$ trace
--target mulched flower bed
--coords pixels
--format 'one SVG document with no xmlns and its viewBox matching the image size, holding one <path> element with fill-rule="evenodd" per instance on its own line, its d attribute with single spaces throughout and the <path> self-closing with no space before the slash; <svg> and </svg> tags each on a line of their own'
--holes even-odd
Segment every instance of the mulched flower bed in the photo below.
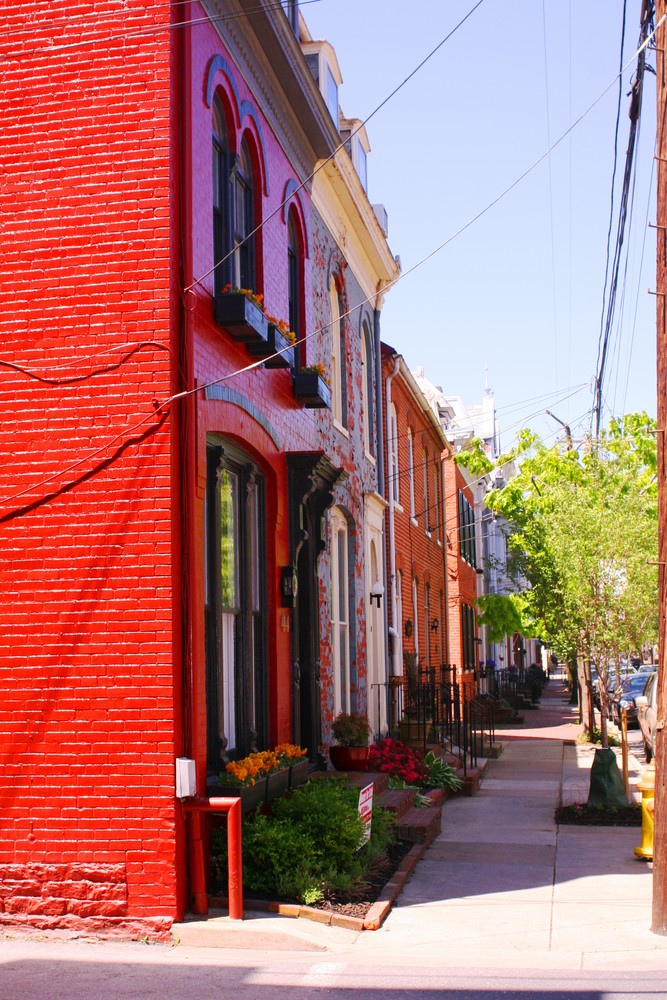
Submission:
<svg viewBox="0 0 667 1000">
<path fill-rule="evenodd" d="M 572 803 L 574 804 L 558 807 L 555 814 L 556 822 L 562 825 L 588 825 L 611 826 L 623 826 L 628 827 L 641 826 L 641 806 L 637 804 L 606 809 L 602 807 L 589 807 L 585 804 Z"/>
<path fill-rule="evenodd" d="M 362 885 L 348 892 L 334 894 L 329 898 L 313 904 L 309 904 L 311 908 L 364 919 L 372 905 L 378 898 L 385 885 L 396 871 L 401 862 L 413 845 L 406 841 L 398 841 L 391 845 L 384 858 L 379 859 L 368 876 L 368 881 Z"/>
<path fill-rule="evenodd" d="M 308 909 L 317 909 L 330 913 L 364 919 L 388 882 L 396 872 L 402 861 L 414 845 L 407 841 L 399 840 L 391 844 L 385 856 L 379 859 L 363 884 L 350 891 L 336 893 L 322 901 L 308 904 Z M 226 880 L 217 872 L 211 892 L 211 898 L 225 899 L 227 889 Z M 278 898 L 248 890 L 248 895 L 254 899 L 264 902 L 288 903 L 297 901 Z"/>
</svg>

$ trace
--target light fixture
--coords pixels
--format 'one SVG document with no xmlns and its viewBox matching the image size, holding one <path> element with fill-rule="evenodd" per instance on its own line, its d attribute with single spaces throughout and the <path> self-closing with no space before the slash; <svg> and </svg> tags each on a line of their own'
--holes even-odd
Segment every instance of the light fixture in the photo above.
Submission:
<svg viewBox="0 0 667 1000">
<path fill-rule="evenodd" d="M 378 580 L 371 586 L 370 597 L 371 605 L 375 599 L 377 603 L 377 608 L 379 609 L 381 605 L 381 600 L 384 593 L 384 588 L 382 584 Z"/>
<path fill-rule="evenodd" d="M 405 623 L 404 629 L 406 637 L 410 638 L 413 634 L 413 624 L 412 620 L 408 619 Z"/>
<path fill-rule="evenodd" d="M 435 617 L 432 622 L 431 625 L 431 630 L 435 632 L 439 631 L 439 621 L 437 617 Z"/>
</svg>

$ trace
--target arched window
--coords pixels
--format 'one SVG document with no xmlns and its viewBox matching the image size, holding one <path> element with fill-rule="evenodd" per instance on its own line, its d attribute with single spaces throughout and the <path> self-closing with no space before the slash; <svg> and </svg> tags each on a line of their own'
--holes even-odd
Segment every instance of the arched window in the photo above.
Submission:
<svg viewBox="0 0 667 1000">
<path fill-rule="evenodd" d="M 400 487 L 398 440 L 398 424 L 396 406 L 392 403 L 390 407 L 389 422 L 389 440 L 388 444 L 389 460 L 389 495 L 395 504 L 400 504 Z"/>
<path fill-rule="evenodd" d="M 288 218 L 288 238 L 287 253 L 288 275 L 288 295 L 289 323 L 290 329 L 296 335 L 297 343 L 295 351 L 296 355 L 296 370 L 299 371 L 305 360 L 305 345 L 300 343 L 303 336 L 301 295 L 303 284 L 303 258 L 295 219 L 294 210 L 290 210 Z"/>
<path fill-rule="evenodd" d="M 331 316 L 331 371 L 332 409 L 334 421 L 342 427 L 346 427 L 347 408 L 346 363 L 345 340 L 341 318 L 340 298 L 333 275 L 330 280 L 329 292 Z"/>
<path fill-rule="evenodd" d="M 374 458 L 376 454 L 375 443 L 375 436 L 374 379 L 374 353 L 369 324 L 364 320 L 361 331 L 362 390 L 362 404 L 363 412 L 362 417 L 365 451 Z"/>
<path fill-rule="evenodd" d="M 223 107 L 220 98 L 216 93 L 213 101 L 212 118 L 213 223 L 215 278 L 215 289 L 220 291 L 231 279 L 231 263 L 229 259 L 225 260 L 230 250 L 230 208 L 229 189 L 230 159 L 228 133 Z"/>
<path fill-rule="evenodd" d="M 252 165 L 247 145 L 244 139 L 241 145 L 240 153 L 232 171 L 233 211 L 233 267 L 232 284 L 237 287 L 256 290 L 254 251 L 254 238 L 251 234 L 254 228 L 254 199 Z"/>
<path fill-rule="evenodd" d="M 334 507 L 329 512 L 330 528 L 331 580 L 330 607 L 333 683 L 334 691 L 334 713 L 351 711 L 350 654 L 350 627 L 349 610 L 350 606 L 349 583 L 349 543 L 347 522 L 341 510 Z"/>
</svg>

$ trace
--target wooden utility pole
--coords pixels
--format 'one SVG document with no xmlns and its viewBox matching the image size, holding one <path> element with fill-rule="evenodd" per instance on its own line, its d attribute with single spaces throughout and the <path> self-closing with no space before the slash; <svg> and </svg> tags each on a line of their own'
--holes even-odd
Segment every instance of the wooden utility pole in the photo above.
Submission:
<svg viewBox="0 0 667 1000">
<path fill-rule="evenodd" d="M 665 56 L 667 41 L 667 22 L 660 25 L 655 35 L 657 104 L 657 135 L 656 139 L 657 195 L 656 314 L 657 338 L 657 439 L 659 511 L 658 515 L 659 603 L 659 634 L 657 722 L 655 757 L 656 776 L 655 787 L 653 898 L 651 930 L 655 933 L 667 936 L 667 757 L 664 724 L 667 712 L 667 681 L 666 632 L 667 600 L 666 590 L 667 538 L 667 479 L 666 456 L 667 402 L 667 338 L 666 311 L 667 273 L 667 63 Z M 667 0 L 656 0 L 655 11 L 656 25 L 667 11 Z"/>
</svg>

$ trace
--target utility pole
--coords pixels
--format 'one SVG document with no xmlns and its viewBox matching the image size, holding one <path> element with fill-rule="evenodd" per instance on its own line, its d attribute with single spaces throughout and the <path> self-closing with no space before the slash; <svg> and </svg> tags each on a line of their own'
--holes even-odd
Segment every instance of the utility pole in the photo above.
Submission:
<svg viewBox="0 0 667 1000">
<path fill-rule="evenodd" d="M 654 42 L 656 54 L 657 124 L 656 150 L 657 182 L 657 195 L 656 314 L 657 342 L 657 401 L 658 510 L 659 634 L 657 720 L 655 759 L 656 774 L 655 787 L 653 897 L 651 930 L 656 934 L 667 935 L 667 812 L 667 744 L 665 738 L 664 722 L 667 712 L 667 678 L 666 635 L 667 599 L 666 590 L 667 536 L 667 476 L 665 446 L 665 430 L 667 426 L 667 335 L 666 312 L 667 272 L 667 63 L 665 56 L 667 41 L 667 21 L 657 29 Z M 655 17 L 658 25 L 667 11 L 667 0 L 656 0 Z"/>
</svg>

